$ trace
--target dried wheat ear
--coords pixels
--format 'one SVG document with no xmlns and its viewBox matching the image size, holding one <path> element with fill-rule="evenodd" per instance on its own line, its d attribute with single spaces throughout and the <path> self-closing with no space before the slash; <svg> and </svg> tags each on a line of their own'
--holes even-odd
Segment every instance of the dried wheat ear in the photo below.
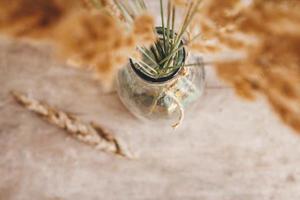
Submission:
<svg viewBox="0 0 300 200">
<path fill-rule="evenodd" d="M 95 149 L 111 153 L 125 157 L 131 159 L 135 157 L 127 147 L 118 139 L 112 134 L 103 129 L 102 127 L 93 123 L 84 123 L 79 119 L 65 112 L 56 109 L 50 106 L 43 102 L 38 101 L 23 94 L 18 92 L 13 91 L 11 94 L 18 104 L 35 113 L 42 118 L 50 123 L 59 127 L 63 129 L 72 136 L 76 139 L 95 148 Z"/>
</svg>

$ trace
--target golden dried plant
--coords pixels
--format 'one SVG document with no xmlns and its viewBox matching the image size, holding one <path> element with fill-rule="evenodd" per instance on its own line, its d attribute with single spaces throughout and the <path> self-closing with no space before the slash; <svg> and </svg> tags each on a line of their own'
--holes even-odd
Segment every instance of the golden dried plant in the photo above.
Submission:
<svg viewBox="0 0 300 200">
<path fill-rule="evenodd" d="M 51 34 L 53 33 L 53 30 L 58 23 L 74 9 L 78 9 L 79 5 L 78 1 L 68 0 L 64 1 L 54 0 L 16 0 L 12 1 L 8 0 L 0 0 L 0 31 L 16 37 L 43 38 L 51 38 Z"/>
<path fill-rule="evenodd" d="M 249 5 L 237 0 L 219 2 L 215 1 L 206 1 L 200 11 L 202 16 L 201 24 L 202 28 L 202 32 L 205 38 L 218 38 L 217 46 L 224 46 L 239 52 L 243 52 L 244 56 L 238 59 L 233 59 L 228 61 L 217 60 L 216 65 L 219 76 L 223 78 L 229 83 L 234 86 L 238 94 L 252 100 L 257 94 L 261 94 L 265 96 L 282 119 L 297 131 L 300 131 L 300 11 L 300 2 L 292 0 L 255 0 Z"/>
<path fill-rule="evenodd" d="M 18 37 L 33 39 L 40 39 L 49 40 L 59 47 L 59 50 L 64 57 L 72 59 L 77 65 L 94 70 L 102 83 L 104 88 L 108 89 L 111 88 L 114 76 L 120 67 L 125 65 L 129 57 L 137 57 L 136 46 L 149 44 L 154 42 L 156 38 L 153 30 L 154 24 L 152 17 L 147 14 L 141 14 L 134 22 L 134 27 L 130 29 L 122 23 L 120 14 L 115 9 L 109 1 L 102 1 L 103 5 L 102 9 L 96 9 L 86 1 L 75 1 L 69 0 L 65 1 L 55 0 L 17 0 L 12 3 L 8 0 L 0 0 L 0 31 L 14 37 Z"/>
<path fill-rule="evenodd" d="M 230 56 L 224 57 L 216 57 L 212 61 L 217 68 L 219 76 L 224 79 L 235 88 L 238 94 L 252 100 L 258 94 L 264 95 L 284 121 L 300 133 L 300 1 L 296 0 L 202 0 L 170 0 L 169 5 L 176 6 L 187 9 L 186 18 L 191 21 L 187 30 L 188 36 L 191 40 L 187 47 L 204 55 L 208 54 L 217 55 L 221 52 L 230 52 Z M 102 81 L 109 87 L 115 73 L 126 62 L 128 57 L 136 55 L 135 46 L 148 44 L 155 41 L 156 36 L 153 32 L 154 21 L 149 14 L 138 13 L 132 7 L 129 12 L 121 13 L 119 7 L 123 8 L 123 2 L 113 0 L 89 1 L 84 0 L 80 1 L 40 0 L 0 0 L 0 31 L 18 37 L 24 37 L 44 39 L 50 39 L 60 46 L 66 57 L 70 57 L 80 64 L 91 68 L 97 71 Z M 81 9 L 79 2 L 83 3 L 89 11 Z M 140 0 L 134 0 L 140 3 L 138 7 L 144 7 Z M 200 6 L 192 10 L 200 2 Z M 125 22 L 135 20 L 130 24 Z M 175 14 L 170 8 L 169 12 Z"/>
<path fill-rule="evenodd" d="M 15 91 L 11 93 L 16 102 L 30 111 L 36 114 L 40 117 L 52 124 L 66 131 L 70 135 L 79 141 L 95 148 L 95 149 L 107 152 L 126 157 L 131 159 L 135 158 L 131 151 L 117 138 L 111 133 L 106 130 L 100 126 L 92 122 L 88 123 L 83 122 L 76 117 L 70 114 L 52 107 L 45 103 L 37 100 Z"/>
</svg>

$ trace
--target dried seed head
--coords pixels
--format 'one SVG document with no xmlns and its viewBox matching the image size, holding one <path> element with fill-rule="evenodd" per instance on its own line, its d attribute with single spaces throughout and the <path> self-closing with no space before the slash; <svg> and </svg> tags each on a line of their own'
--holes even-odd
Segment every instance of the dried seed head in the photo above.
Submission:
<svg viewBox="0 0 300 200">
<path fill-rule="evenodd" d="M 79 3 L 75 1 L 69 0 L 64 1 L 54 0 L 16 0 L 12 1 L 8 0 L 0 0 L 0 31 L 16 37 L 45 38 L 51 38 L 53 28 L 72 10 L 79 7 Z"/>
<path fill-rule="evenodd" d="M 296 130 L 300 132 L 300 25 L 300 2 L 284 0 L 280 1 L 267 1 L 253 0 L 251 5 L 241 5 L 241 1 L 206 1 L 202 7 L 203 12 L 199 14 L 203 16 L 197 21 L 202 29 L 203 37 L 207 39 L 213 38 L 219 42 L 215 43 L 217 47 L 224 47 L 242 52 L 247 55 L 238 60 L 215 62 L 220 76 L 235 87 L 238 94 L 249 99 L 255 98 L 256 94 L 261 94 L 265 95 L 278 114 L 282 117 L 283 121 L 287 123 Z M 196 43 L 200 52 L 205 52 L 203 40 L 199 39 Z"/>
<path fill-rule="evenodd" d="M 118 69 L 126 64 L 129 56 L 134 53 L 136 44 L 135 38 L 124 30 L 124 28 L 111 16 L 100 13 L 92 14 L 86 11 L 82 11 L 69 16 L 60 26 L 59 31 L 56 37 L 58 42 L 63 50 L 64 57 L 73 57 L 85 66 L 93 68 L 104 85 L 111 85 L 114 76 Z"/>
<path fill-rule="evenodd" d="M 139 16 L 135 19 L 134 24 L 134 34 L 139 44 L 148 46 L 149 45 L 153 44 L 156 40 L 157 38 L 154 29 L 154 18 L 150 15 L 146 13 L 144 14 Z"/>
</svg>

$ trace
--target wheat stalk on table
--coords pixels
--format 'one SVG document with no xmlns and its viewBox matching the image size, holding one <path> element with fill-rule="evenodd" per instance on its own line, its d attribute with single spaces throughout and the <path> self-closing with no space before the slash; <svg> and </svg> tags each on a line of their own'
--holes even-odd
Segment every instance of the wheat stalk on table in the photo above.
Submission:
<svg viewBox="0 0 300 200">
<path fill-rule="evenodd" d="M 72 136 L 78 140 L 89 145 L 94 147 L 99 150 L 112 153 L 123 156 L 127 158 L 134 158 L 133 154 L 123 145 L 121 141 L 112 134 L 107 131 L 100 126 L 92 122 L 90 123 L 84 123 L 79 119 L 72 115 L 62 111 L 56 109 L 43 102 L 38 101 L 23 94 L 18 92 L 13 91 L 11 93 L 15 100 L 22 106 L 35 113 L 50 123 L 59 127 L 63 129 Z"/>
</svg>

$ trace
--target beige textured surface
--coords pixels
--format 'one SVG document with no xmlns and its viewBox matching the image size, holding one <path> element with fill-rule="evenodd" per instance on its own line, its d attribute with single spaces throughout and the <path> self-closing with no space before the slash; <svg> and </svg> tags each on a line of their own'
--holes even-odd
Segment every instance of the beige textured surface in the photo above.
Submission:
<svg viewBox="0 0 300 200">
<path fill-rule="evenodd" d="M 173 132 L 169 127 L 156 127 L 138 122 L 121 104 L 115 94 L 106 95 L 102 94 L 97 83 L 91 79 L 89 75 L 63 66 L 54 61 L 45 47 L 39 48 L 23 44 L 1 40 L 0 49 L 0 82 L 1 86 L 0 97 L 0 199 L 71 199 L 158 199 L 209 199 L 213 200 L 288 199 L 295 200 L 300 198 L 300 138 L 282 125 L 263 102 L 245 103 L 234 97 L 231 90 L 224 88 L 209 74 L 207 91 L 196 110 L 177 131 Z M 64 132 L 46 123 L 17 105 L 9 97 L 8 92 L 13 89 L 24 91 L 37 98 L 46 100 L 53 105 L 78 114 L 83 119 L 97 121 L 123 138 L 140 156 L 139 160 L 132 161 L 98 152 L 66 136 Z"/>
<path fill-rule="evenodd" d="M 171 128 L 142 123 L 133 117 L 122 105 L 115 94 L 103 94 L 97 82 L 91 79 L 90 75 L 81 71 L 65 67 L 57 62 L 51 57 L 47 47 L 33 47 L 24 43 L 14 43 L 1 38 L 0 46 L 0 200 L 30 200 L 34 199 L 59 200 L 94 200 L 98 199 L 121 200 L 134 199 L 191 200 L 296 200 L 300 199 L 300 137 L 280 123 L 263 100 L 253 103 L 244 102 L 235 97 L 231 89 L 221 86 L 209 68 L 208 87 L 206 93 L 195 110 L 175 133 Z M 43 99 L 57 107 L 75 113 L 85 120 L 96 121 L 114 132 L 130 145 L 133 150 L 139 155 L 139 159 L 131 161 L 96 151 L 70 138 L 62 131 L 44 122 L 15 104 L 7 93 L 13 89 L 23 91 L 39 99 Z"/>
</svg>

